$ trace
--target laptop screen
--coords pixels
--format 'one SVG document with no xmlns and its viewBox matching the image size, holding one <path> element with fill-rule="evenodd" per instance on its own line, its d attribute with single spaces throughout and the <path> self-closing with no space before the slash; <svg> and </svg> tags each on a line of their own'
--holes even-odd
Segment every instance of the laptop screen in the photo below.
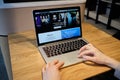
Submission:
<svg viewBox="0 0 120 80">
<path fill-rule="evenodd" d="M 38 44 L 38 45 L 43 44 L 50 42 L 61 40 L 74 38 L 79 37 L 82 35 L 81 32 L 81 22 L 80 11 L 80 7 L 66 7 L 64 8 L 47 9 L 41 10 L 33 10 L 33 14 L 35 26 L 36 33 Z"/>
</svg>

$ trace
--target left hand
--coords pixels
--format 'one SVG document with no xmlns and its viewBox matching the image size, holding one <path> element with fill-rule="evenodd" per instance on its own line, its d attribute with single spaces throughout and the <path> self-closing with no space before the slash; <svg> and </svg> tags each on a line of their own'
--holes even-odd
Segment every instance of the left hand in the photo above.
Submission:
<svg viewBox="0 0 120 80">
<path fill-rule="evenodd" d="M 55 60 L 49 63 L 44 67 L 43 66 L 42 72 L 43 76 L 43 80 L 60 80 L 60 74 L 59 70 L 64 64 L 64 62 L 60 62 L 57 60 Z"/>
</svg>

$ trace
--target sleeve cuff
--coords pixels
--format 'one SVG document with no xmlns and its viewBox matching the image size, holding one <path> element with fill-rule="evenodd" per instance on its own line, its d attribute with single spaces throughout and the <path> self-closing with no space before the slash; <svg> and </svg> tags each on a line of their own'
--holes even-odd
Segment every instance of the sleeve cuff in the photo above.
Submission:
<svg viewBox="0 0 120 80">
<path fill-rule="evenodd" d="M 120 63 L 117 68 L 115 70 L 114 76 L 118 78 L 119 80 L 120 78 Z"/>
</svg>

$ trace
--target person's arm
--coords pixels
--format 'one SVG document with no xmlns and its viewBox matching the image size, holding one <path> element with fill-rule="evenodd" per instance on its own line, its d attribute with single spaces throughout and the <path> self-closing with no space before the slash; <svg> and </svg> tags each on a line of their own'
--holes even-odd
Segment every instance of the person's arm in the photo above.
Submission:
<svg viewBox="0 0 120 80">
<path fill-rule="evenodd" d="M 114 76 L 116 76 L 119 80 L 120 78 L 120 63 L 115 70 Z"/>
<path fill-rule="evenodd" d="M 59 70 L 64 64 L 64 62 L 61 62 L 57 60 L 55 60 L 51 62 L 46 64 L 47 65 L 43 67 L 42 72 L 42 80 L 60 80 L 60 75 Z"/>
<path fill-rule="evenodd" d="M 84 60 L 88 60 L 99 64 L 103 64 L 108 66 L 116 70 L 115 72 L 115 76 L 120 79 L 120 75 L 117 74 L 120 74 L 120 62 L 118 62 L 118 61 L 107 56 L 100 51 L 91 44 L 88 44 L 84 46 L 80 49 L 78 57 L 82 57 Z"/>
<path fill-rule="evenodd" d="M 115 69 L 115 71 L 114 76 L 118 78 L 119 80 L 120 78 L 120 62 L 118 62 L 118 61 L 111 58 L 110 57 L 109 61 L 106 61 L 106 65 L 114 69 Z"/>
</svg>

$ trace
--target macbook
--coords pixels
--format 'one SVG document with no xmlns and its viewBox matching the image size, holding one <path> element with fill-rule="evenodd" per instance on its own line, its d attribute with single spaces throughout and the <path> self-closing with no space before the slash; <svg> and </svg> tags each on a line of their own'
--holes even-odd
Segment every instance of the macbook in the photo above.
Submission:
<svg viewBox="0 0 120 80">
<path fill-rule="evenodd" d="M 57 60 L 64 61 L 65 63 L 63 67 L 64 67 L 79 63 L 83 61 L 82 59 L 78 58 L 77 57 L 80 48 L 88 43 L 85 39 L 82 38 L 81 20 L 81 16 L 80 7 L 76 6 L 76 7 L 53 8 L 47 9 L 33 10 L 33 15 L 35 27 L 36 37 L 39 51 L 46 63 L 50 62 L 57 59 Z"/>
</svg>

